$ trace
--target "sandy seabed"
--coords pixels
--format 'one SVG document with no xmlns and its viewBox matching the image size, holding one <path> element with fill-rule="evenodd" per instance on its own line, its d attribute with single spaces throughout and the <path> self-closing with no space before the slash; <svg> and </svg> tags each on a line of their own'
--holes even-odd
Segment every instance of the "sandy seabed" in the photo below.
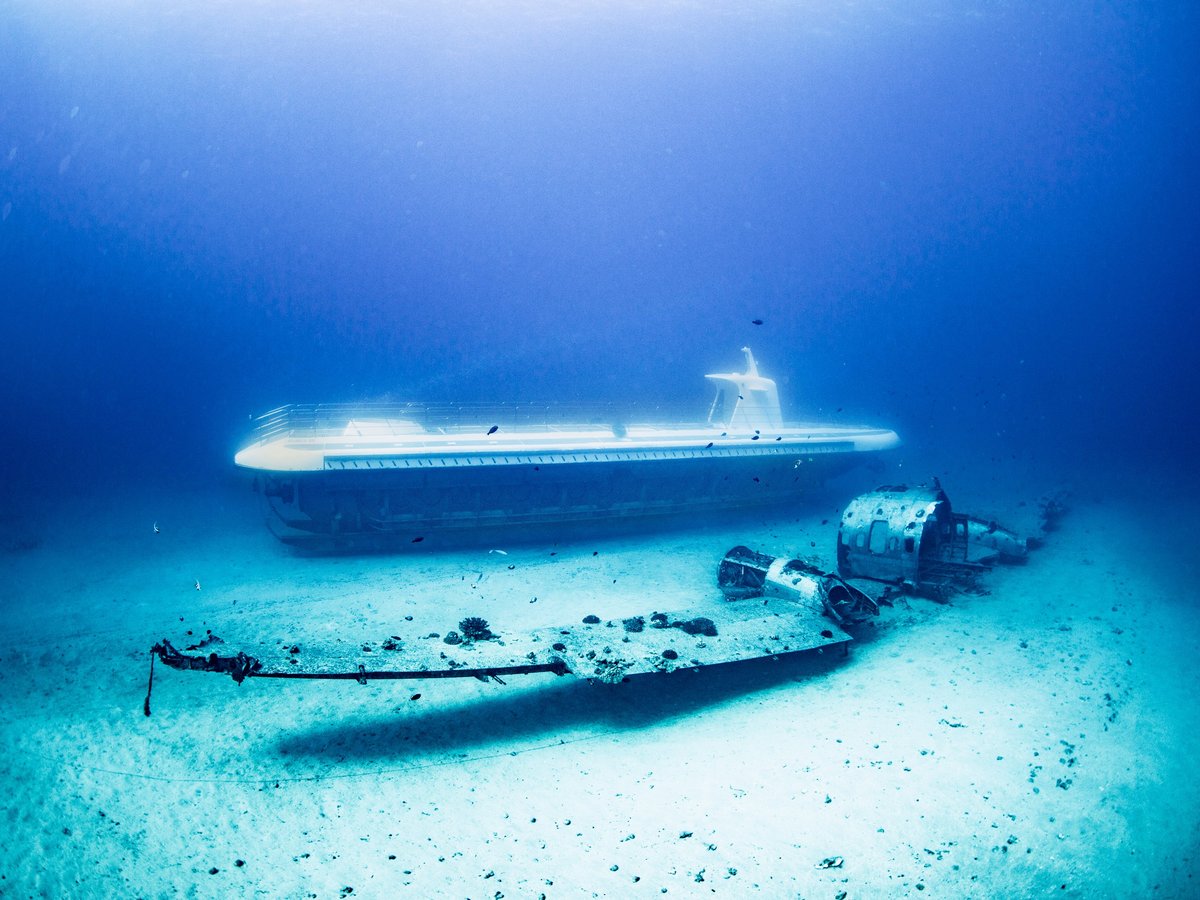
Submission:
<svg viewBox="0 0 1200 900">
<path fill-rule="evenodd" d="M 232 648 L 264 639 L 364 641 L 447 632 L 465 615 L 483 615 L 500 634 L 603 617 L 723 603 L 714 578 L 721 555 L 737 543 L 772 553 L 819 554 L 831 565 L 840 509 L 853 493 L 876 486 L 870 475 L 791 514 L 725 520 L 710 527 L 519 545 L 498 535 L 494 547 L 350 557 L 299 557 L 265 533 L 255 499 L 238 483 L 203 493 L 115 492 L 27 515 L 7 510 L 0 544 L 3 816 L 0 895 L 16 897 L 701 897 L 1196 897 L 1200 801 L 1193 752 L 1199 717 L 1197 553 L 1160 512 L 1176 501 L 1169 486 L 1077 490 L 1062 526 L 1026 565 L 995 570 L 984 594 L 901 603 L 858 632 L 850 653 L 812 653 L 642 678 L 616 687 L 545 674 L 486 684 L 470 679 L 411 682 L 281 682 L 156 669 L 152 717 L 143 715 L 151 643 L 165 636 L 181 644 L 212 629 Z M 1000 514 L 1026 497 L 1011 486 L 945 482 L 957 509 Z"/>
</svg>

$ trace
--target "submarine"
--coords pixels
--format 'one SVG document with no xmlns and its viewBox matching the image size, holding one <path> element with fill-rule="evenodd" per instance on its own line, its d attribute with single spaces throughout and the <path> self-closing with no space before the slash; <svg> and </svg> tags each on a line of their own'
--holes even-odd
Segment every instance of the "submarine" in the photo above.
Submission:
<svg viewBox="0 0 1200 900">
<path fill-rule="evenodd" d="M 656 516 L 690 516 L 716 510 L 790 503 L 826 478 L 900 443 L 898 435 L 888 428 L 784 421 L 776 382 L 760 373 L 752 351 L 745 347 L 745 371 L 705 375 L 717 391 L 706 418 L 691 423 L 631 421 L 605 413 L 588 415 L 575 406 L 437 406 L 419 403 L 285 405 L 258 417 L 247 444 L 235 454 L 235 465 L 255 473 L 255 485 L 267 503 L 269 526 L 284 543 L 337 548 L 363 544 L 420 543 L 428 533 L 461 533 L 496 527 L 616 523 Z"/>
</svg>

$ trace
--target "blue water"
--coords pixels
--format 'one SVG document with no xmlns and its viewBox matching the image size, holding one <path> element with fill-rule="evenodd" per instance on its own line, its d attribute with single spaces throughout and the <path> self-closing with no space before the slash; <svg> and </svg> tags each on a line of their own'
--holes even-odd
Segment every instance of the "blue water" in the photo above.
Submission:
<svg viewBox="0 0 1200 900">
<path fill-rule="evenodd" d="M 1072 896 L 1194 897 L 1200 802 L 1191 749 L 1198 729 L 1196 552 L 1183 511 L 1196 505 L 1200 253 L 1200 6 L 1187 0 L 1050 3 L 1031 0 L 493 0 L 0 0 L 0 787 L 0 896 L 396 896 L 554 896 L 842 896 Z M 703 373 L 741 368 L 745 344 L 779 386 L 788 417 L 890 426 L 905 440 L 885 467 L 860 470 L 778 518 L 695 517 L 692 531 L 650 531 L 611 540 L 538 542 L 395 556 L 303 557 L 273 540 L 232 460 L 255 415 L 284 403 L 370 399 L 632 401 L 703 415 L 709 399 Z M 991 573 L 985 593 L 889 608 L 846 656 L 743 662 L 613 689 L 543 675 L 504 686 L 446 679 L 406 687 L 229 679 L 159 667 L 153 718 L 143 716 L 150 643 L 217 632 L 231 648 L 436 635 L 477 614 L 508 635 L 638 612 L 712 609 L 717 562 L 732 545 L 833 559 L 840 509 L 861 490 L 939 474 L 960 512 L 1025 511 L 1046 488 L 1073 485 L 1072 510 L 1027 565 Z"/>
<path fill-rule="evenodd" d="M 154 470 L 197 480 L 226 469 L 251 416 L 284 402 L 367 398 L 653 400 L 702 411 L 705 371 L 732 369 L 749 343 L 797 417 L 833 416 L 894 426 L 914 453 L 951 443 L 983 458 L 1087 458 L 1136 466 L 1180 463 L 1195 444 L 1197 308 L 1197 15 L 1193 3 L 1105 3 L 1059 9 L 1039 3 L 381 3 L 108 4 L 3 0 L 0 4 L 0 405 L 4 409 L 6 469 L 32 487 Z"/>
</svg>

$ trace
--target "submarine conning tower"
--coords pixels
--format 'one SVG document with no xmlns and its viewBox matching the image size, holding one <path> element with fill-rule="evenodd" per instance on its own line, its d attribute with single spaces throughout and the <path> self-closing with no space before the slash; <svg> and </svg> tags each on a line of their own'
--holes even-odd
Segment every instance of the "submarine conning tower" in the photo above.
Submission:
<svg viewBox="0 0 1200 900">
<path fill-rule="evenodd" d="M 704 376 L 717 384 L 717 394 L 709 413 L 708 421 L 710 425 L 720 426 L 730 433 L 751 433 L 782 428 L 782 418 L 777 388 L 774 381 L 759 374 L 757 364 L 749 347 L 743 347 L 747 367 L 745 373 L 709 374 Z"/>
</svg>

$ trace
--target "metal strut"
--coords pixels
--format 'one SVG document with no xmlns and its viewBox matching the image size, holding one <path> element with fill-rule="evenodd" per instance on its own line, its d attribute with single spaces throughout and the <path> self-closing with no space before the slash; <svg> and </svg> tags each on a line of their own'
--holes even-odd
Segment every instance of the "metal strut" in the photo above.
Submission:
<svg viewBox="0 0 1200 900">
<path fill-rule="evenodd" d="M 153 675 L 153 661 L 156 655 L 163 664 L 176 669 L 230 674 L 234 681 L 239 684 L 248 677 L 288 679 L 353 680 L 365 685 L 369 680 L 409 680 L 439 678 L 460 678 L 473 677 L 485 681 L 491 680 L 504 684 L 500 676 L 544 673 L 569 674 L 570 670 L 564 661 L 557 659 L 550 662 L 470 668 L 462 667 L 440 670 L 423 669 L 370 671 L 360 664 L 355 671 L 339 672 L 267 671 L 259 659 L 240 652 L 233 656 L 220 656 L 215 653 L 204 655 L 188 655 L 177 650 L 166 638 L 151 648 L 151 683 Z"/>
<path fill-rule="evenodd" d="M 549 663 L 477 668 L 462 668 L 439 670 L 368 671 L 360 665 L 357 672 L 335 673 L 275 672 L 250 672 L 246 677 L 295 679 L 353 680 L 363 684 L 371 680 L 407 680 L 473 677 L 485 682 L 491 680 L 501 684 L 506 683 L 498 676 L 546 673 L 552 673 L 560 675 L 570 674 L 569 668 L 560 659 Z M 225 671 L 220 668 L 207 671 Z"/>
</svg>

